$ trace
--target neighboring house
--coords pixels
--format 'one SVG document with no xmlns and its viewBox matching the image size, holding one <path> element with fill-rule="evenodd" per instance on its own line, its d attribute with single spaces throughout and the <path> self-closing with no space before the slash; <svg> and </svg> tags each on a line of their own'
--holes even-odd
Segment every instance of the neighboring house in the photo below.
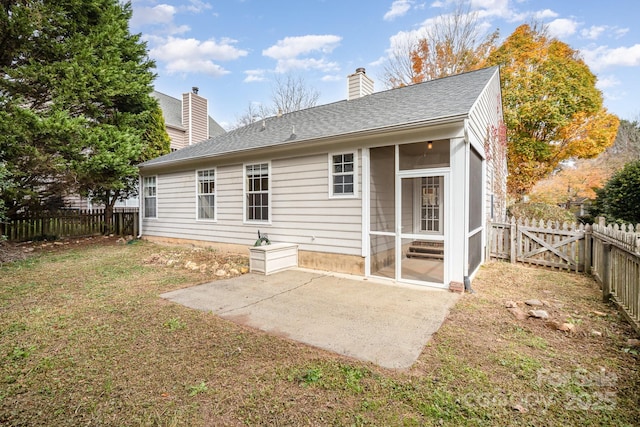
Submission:
<svg viewBox="0 0 640 427">
<path fill-rule="evenodd" d="M 208 113 L 208 100 L 198 95 L 198 87 L 193 87 L 191 92 L 182 94 L 182 99 L 178 99 L 157 91 L 152 91 L 151 96 L 157 100 L 162 111 L 166 130 L 171 140 L 170 147 L 172 152 L 215 136 L 221 135 L 226 132 Z M 66 206 L 75 209 L 89 209 L 98 208 L 103 205 L 97 206 L 89 199 L 75 195 L 65 198 Z M 140 205 L 137 197 L 133 197 L 126 200 L 116 202 L 115 208 L 136 208 Z"/>
<path fill-rule="evenodd" d="M 361 68 L 348 77 L 349 99 L 269 118 L 141 164 L 140 170 L 143 193 L 141 232 L 146 240 L 193 243 L 246 253 L 261 233 L 267 234 L 272 243 L 297 243 L 299 266 L 391 279 L 401 282 L 445 288 L 467 282 L 484 260 L 488 219 L 504 215 L 506 186 L 506 153 L 494 136 L 497 129 L 504 129 L 498 67 L 494 67 L 373 94 L 373 83 Z"/>
<path fill-rule="evenodd" d="M 174 151 L 199 142 L 225 133 L 226 131 L 212 118 L 208 114 L 208 100 L 198 95 L 198 87 L 193 87 L 191 92 L 182 94 L 182 98 L 178 99 L 157 91 L 152 91 L 151 96 L 158 100 L 165 122 L 165 126 L 168 134 L 171 140 L 171 150 Z"/>
</svg>

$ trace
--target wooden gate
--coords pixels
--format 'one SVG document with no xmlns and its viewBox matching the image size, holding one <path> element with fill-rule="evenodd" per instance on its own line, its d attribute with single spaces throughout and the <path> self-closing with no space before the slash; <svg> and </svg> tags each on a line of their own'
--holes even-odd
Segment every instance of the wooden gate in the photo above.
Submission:
<svg viewBox="0 0 640 427">
<path fill-rule="evenodd" d="M 546 267 L 579 272 L 585 271 L 585 263 L 589 264 L 590 248 L 585 248 L 586 243 L 585 236 L 586 229 L 584 225 L 570 224 L 564 224 L 524 219 L 526 220 L 511 218 L 509 222 L 493 223 L 489 249 L 491 258 L 509 259 L 513 263 L 518 262 Z"/>
</svg>

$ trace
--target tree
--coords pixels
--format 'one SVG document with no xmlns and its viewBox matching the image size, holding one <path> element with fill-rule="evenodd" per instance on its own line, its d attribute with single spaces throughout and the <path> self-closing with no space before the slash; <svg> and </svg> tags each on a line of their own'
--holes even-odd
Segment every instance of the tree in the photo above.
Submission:
<svg viewBox="0 0 640 427">
<path fill-rule="evenodd" d="M 54 200 L 72 192 L 81 191 L 105 202 L 107 209 L 111 209 L 117 198 L 133 191 L 137 172 L 135 165 L 149 156 L 168 151 L 167 135 L 157 137 L 158 106 L 151 96 L 154 63 L 148 59 L 146 47 L 138 35 L 131 35 L 127 26 L 132 13 L 130 3 L 122 4 L 117 0 L 10 0 L 4 3 L 0 15 L 0 27 L 3 31 L 0 40 L 0 130 L 6 137 L 0 143 L 1 155 L 14 185 L 2 195 L 5 201 L 10 200 L 9 213 L 14 216 L 44 207 L 47 196 Z"/>
<path fill-rule="evenodd" d="M 636 119 L 632 122 L 627 120 L 621 120 L 614 143 L 605 153 L 612 161 L 621 162 L 624 164 L 634 160 L 640 159 L 640 124 Z"/>
<path fill-rule="evenodd" d="M 262 104 L 257 105 L 256 103 L 250 102 L 246 110 L 241 116 L 236 118 L 236 123 L 234 126 L 236 129 L 250 124 L 263 119 L 271 115 L 271 111 L 266 107 Z"/>
<path fill-rule="evenodd" d="M 274 85 L 271 93 L 271 106 L 266 106 L 263 104 L 250 103 L 247 109 L 237 120 L 234 128 L 242 127 L 273 115 L 285 114 L 315 106 L 320 95 L 317 91 L 307 85 L 303 78 L 288 74 L 284 76 L 276 76 Z"/>
<path fill-rule="evenodd" d="M 478 11 L 471 11 L 469 4 L 458 0 L 452 13 L 438 16 L 425 28 L 423 33 L 417 40 L 403 39 L 396 45 L 391 57 L 385 66 L 384 81 L 391 87 L 403 86 L 457 74 L 481 68 L 486 59 L 495 46 L 499 34 L 498 30 L 484 36 L 480 25 Z"/>
<path fill-rule="evenodd" d="M 613 143 L 619 123 L 618 118 L 608 112 L 603 106 L 602 93 L 595 87 L 596 79 L 577 52 L 564 43 L 547 35 L 544 30 L 534 26 L 522 25 L 511 34 L 500 47 L 491 53 L 486 65 L 500 65 L 505 120 L 507 128 L 508 143 L 508 165 L 509 171 L 508 190 L 512 197 L 520 197 L 529 191 L 537 181 L 547 176 L 564 160 L 572 158 L 594 158 Z"/>
<path fill-rule="evenodd" d="M 605 216 L 609 222 L 623 222 L 635 224 L 640 223 L 640 193 L 640 159 L 627 164 L 623 169 L 615 173 L 607 182 L 604 187 L 596 191 L 597 195 L 594 205 L 591 211 L 593 216 Z"/>
<path fill-rule="evenodd" d="M 303 78 L 299 76 L 296 77 L 288 73 L 285 77 L 277 76 L 275 81 L 275 85 L 272 91 L 272 102 L 273 104 L 272 111 L 277 114 L 285 114 L 315 106 L 320 95 L 317 91 L 307 86 Z"/>
</svg>

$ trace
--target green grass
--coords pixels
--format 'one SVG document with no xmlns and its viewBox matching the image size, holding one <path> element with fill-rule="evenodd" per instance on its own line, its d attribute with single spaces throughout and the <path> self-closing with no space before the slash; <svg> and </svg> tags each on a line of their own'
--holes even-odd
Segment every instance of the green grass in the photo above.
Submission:
<svg viewBox="0 0 640 427">
<path fill-rule="evenodd" d="M 495 264 L 483 268 L 474 283 L 476 294 L 463 297 L 410 371 L 392 371 L 237 325 L 212 315 L 161 300 L 159 294 L 188 285 L 216 280 L 215 271 L 192 271 L 182 267 L 188 259 L 199 264 L 245 267 L 248 260 L 213 251 L 153 245 L 145 242 L 121 246 L 108 239 L 96 245 L 37 253 L 29 259 L 0 267 L 0 425 L 167 425 L 384 425 L 397 426 L 633 425 L 640 416 L 639 356 L 626 343 L 631 331 L 613 309 L 602 304 L 595 284 L 584 276 Z M 553 300 L 559 308 L 550 309 L 553 316 L 564 316 L 576 324 L 576 334 L 561 333 L 533 320 L 516 322 L 504 309 L 504 301 L 534 298 Z M 588 332 L 594 328 L 603 331 L 602 338 L 593 338 Z M 608 316 L 590 315 L 594 311 L 608 312 Z"/>
</svg>

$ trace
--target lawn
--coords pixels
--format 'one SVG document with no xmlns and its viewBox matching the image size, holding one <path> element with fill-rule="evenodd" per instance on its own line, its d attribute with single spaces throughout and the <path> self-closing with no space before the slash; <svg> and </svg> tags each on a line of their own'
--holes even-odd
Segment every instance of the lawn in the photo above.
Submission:
<svg viewBox="0 0 640 427">
<path fill-rule="evenodd" d="M 247 270 L 247 259 L 205 249 L 165 246 L 138 241 L 128 245 L 108 237 L 35 248 L 28 258 L 0 266 L 0 425 L 157 425 L 161 426 L 238 425 L 548 425 L 636 425 L 640 415 L 639 347 L 633 347 L 633 332 L 614 309 L 601 302 L 597 285 L 587 276 L 495 263 L 484 266 L 473 283 L 476 294 L 465 294 L 412 368 L 403 372 L 388 370 L 234 324 L 210 314 L 193 310 L 159 299 L 161 292 L 241 274 Z M 553 320 L 572 325 L 573 331 L 563 333 L 541 319 L 518 320 L 504 307 L 509 300 L 521 307 L 527 299 L 540 299 Z"/>
</svg>

